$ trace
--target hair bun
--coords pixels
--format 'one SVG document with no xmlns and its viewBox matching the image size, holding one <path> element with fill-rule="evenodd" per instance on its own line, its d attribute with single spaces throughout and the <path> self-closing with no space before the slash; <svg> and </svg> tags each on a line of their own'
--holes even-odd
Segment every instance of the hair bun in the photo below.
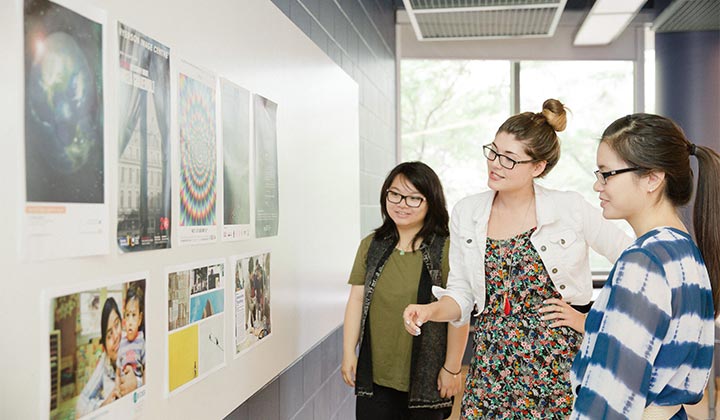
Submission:
<svg viewBox="0 0 720 420">
<path fill-rule="evenodd" d="M 553 99 L 547 99 L 543 104 L 542 114 L 545 118 L 550 126 L 557 132 L 565 130 L 567 124 L 566 111 L 565 107 L 559 100 Z"/>
</svg>

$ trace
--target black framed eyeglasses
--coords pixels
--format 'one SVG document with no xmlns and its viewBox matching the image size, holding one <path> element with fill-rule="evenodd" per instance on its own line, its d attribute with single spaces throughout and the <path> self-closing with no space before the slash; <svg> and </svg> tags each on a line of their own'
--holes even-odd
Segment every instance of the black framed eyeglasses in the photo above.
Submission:
<svg viewBox="0 0 720 420">
<path fill-rule="evenodd" d="M 604 185 L 607 183 L 607 179 L 612 176 L 628 172 L 638 171 L 644 169 L 640 167 L 631 167 L 622 169 L 615 170 L 602 172 L 599 170 L 594 171 L 595 176 L 600 183 Z"/>
<path fill-rule="evenodd" d="M 412 196 L 406 196 L 392 190 L 386 190 L 386 198 L 388 202 L 395 204 L 400 204 L 404 199 L 407 206 L 413 208 L 417 208 L 421 206 L 424 200 L 424 197 Z"/>
<path fill-rule="evenodd" d="M 495 150 L 489 145 L 483 145 L 483 151 L 484 155 L 489 161 L 493 161 L 498 158 L 500 165 L 505 168 L 511 170 L 518 164 L 522 164 L 536 162 L 532 159 L 528 160 L 520 161 L 515 160 L 505 155 L 499 153 Z"/>
</svg>

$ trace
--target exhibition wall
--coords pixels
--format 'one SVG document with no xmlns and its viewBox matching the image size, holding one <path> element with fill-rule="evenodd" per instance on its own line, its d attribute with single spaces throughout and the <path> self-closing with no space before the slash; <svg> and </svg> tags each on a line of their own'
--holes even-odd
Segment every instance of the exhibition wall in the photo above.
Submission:
<svg viewBox="0 0 720 420">
<path fill-rule="evenodd" d="M 1 158 L 0 172 L 8 181 L 2 214 L 8 234 L 0 249 L 7 276 L 0 293 L 0 310 L 6 335 L 0 361 L 6 379 L 0 382 L 0 418 L 52 418 L 51 385 L 71 387 L 73 378 L 51 379 L 51 332 L 57 329 L 58 298 L 79 293 L 79 303 L 94 290 L 101 301 L 116 294 L 121 313 L 125 310 L 130 281 L 144 280 L 144 335 L 143 392 L 131 396 L 140 402 L 126 405 L 143 418 L 223 418 L 339 326 L 347 293 L 345 283 L 360 233 L 358 85 L 271 3 L 263 1 L 241 2 L 220 1 L 201 5 L 187 1 L 126 2 L 62 1 L 61 6 L 103 24 L 101 42 L 101 99 L 102 164 L 100 214 L 99 244 L 75 252 L 76 244 L 83 242 L 86 229 L 64 226 L 67 235 L 43 235 L 42 214 L 29 215 L 35 206 L 29 196 L 26 151 L 35 147 L 27 144 L 28 110 L 38 119 L 33 103 L 27 104 L 25 79 L 35 77 L 33 60 L 26 60 L 24 4 L 18 1 L 0 5 L 0 21 L 4 31 L 0 44 L 6 56 L 0 72 L 2 123 L 0 131 L 7 147 Z M 193 229 L 182 237 L 183 228 L 198 225 L 181 219 L 190 207 L 181 204 L 183 167 L 185 149 L 181 148 L 183 108 L 185 77 L 193 71 L 178 72 L 186 64 L 198 71 L 197 80 L 213 75 L 206 83 L 218 103 L 223 100 L 220 77 L 248 92 L 251 128 L 276 126 L 276 213 L 274 220 L 277 231 L 257 232 L 261 184 L 251 182 L 250 236 L 237 241 L 222 241 L 222 210 L 209 226 L 217 228 L 201 241 L 192 241 Z M 119 69 L 118 22 L 169 48 L 170 106 L 170 248 L 127 252 L 118 234 L 121 173 L 118 127 L 128 109 L 121 109 L 122 79 L 128 76 Z M 206 374 L 181 383 L 169 381 L 171 277 L 179 273 L 203 273 L 208 282 L 191 285 L 192 292 L 205 297 L 195 319 L 202 332 L 205 318 L 215 320 L 209 334 L 222 356 Z M 265 282 L 257 289 L 267 305 L 272 327 L 258 335 L 261 339 L 236 353 L 234 319 L 235 291 L 234 265 L 246 269 L 253 256 Z M 218 159 L 209 174 L 218 178 L 215 188 L 218 210 L 222 202 L 222 147 L 218 147 Z M 249 159 L 251 179 L 263 177 L 256 169 L 264 155 Z M 217 145 L 223 139 L 222 106 L 217 108 Z M 107 415 L 129 395 L 103 409 L 95 410 L 89 417 Z M 272 124 L 258 120 L 259 110 L 270 110 Z M 258 152 L 257 131 L 250 135 L 253 151 Z M 87 319 L 78 315 L 76 329 L 81 332 Z M 67 95 L 78 94 L 77 85 Z"/>
</svg>

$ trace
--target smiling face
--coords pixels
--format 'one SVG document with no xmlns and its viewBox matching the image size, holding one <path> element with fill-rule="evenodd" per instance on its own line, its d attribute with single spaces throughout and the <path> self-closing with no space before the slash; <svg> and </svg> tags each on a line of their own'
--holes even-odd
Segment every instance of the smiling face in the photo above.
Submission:
<svg viewBox="0 0 720 420">
<path fill-rule="evenodd" d="M 648 187 L 643 185 L 642 179 L 637 176 L 635 172 L 625 172 L 607 178 L 605 185 L 598 180 L 594 183 L 593 190 L 598 191 L 604 218 L 609 219 L 624 219 L 630 221 L 647 207 L 646 199 Z M 597 153 L 597 164 L 600 171 L 605 172 L 627 168 L 632 166 L 625 161 L 605 142 L 600 142 Z"/>
<path fill-rule="evenodd" d="M 105 338 L 104 347 L 110 361 L 113 366 L 115 365 L 119 348 L 119 345 L 121 340 L 122 326 L 121 320 L 118 313 L 114 310 L 109 314 Z"/>
<path fill-rule="evenodd" d="M 388 214 L 399 230 L 406 229 L 421 229 L 424 223 L 424 220 L 428 210 L 427 200 L 406 177 L 400 174 L 396 176 L 388 189 L 389 193 L 386 193 L 386 204 Z M 408 198 L 402 200 L 398 203 L 392 203 L 387 197 L 390 193 L 399 194 Z M 415 208 L 406 205 L 409 199 L 412 204 L 413 198 L 408 197 L 422 198 L 422 202 L 419 207 Z"/>
<path fill-rule="evenodd" d="M 507 169 L 500 164 L 500 156 L 493 161 L 487 160 L 488 170 L 488 187 L 495 191 L 516 191 L 529 187 L 532 183 L 534 178 L 541 174 L 545 167 L 545 161 L 538 162 L 520 163 L 515 165 L 513 169 Z M 523 143 L 517 139 L 514 135 L 504 132 L 500 132 L 496 136 L 493 142 L 490 146 L 496 152 L 504 155 L 517 162 L 531 160 L 531 158 L 526 152 Z"/>
<path fill-rule="evenodd" d="M 140 324 L 141 324 L 143 315 L 140 309 L 138 298 L 134 296 L 134 298 L 129 299 L 125 306 L 124 317 L 123 323 L 124 321 L 126 332 L 126 337 L 128 341 L 134 341 L 138 336 Z"/>
</svg>

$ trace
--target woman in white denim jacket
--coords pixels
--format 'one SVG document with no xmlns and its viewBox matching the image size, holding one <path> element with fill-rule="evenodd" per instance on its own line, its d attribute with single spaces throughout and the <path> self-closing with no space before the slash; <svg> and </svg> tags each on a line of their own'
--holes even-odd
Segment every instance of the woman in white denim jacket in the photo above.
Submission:
<svg viewBox="0 0 720 420">
<path fill-rule="evenodd" d="M 564 106 L 555 99 L 545 101 L 542 113 L 522 113 L 509 118 L 499 129 L 493 142 L 483 147 L 488 163 L 488 185 L 491 191 L 467 197 L 455 206 L 451 220 L 450 271 L 446 289 L 435 288 L 434 292 L 439 300 L 428 305 L 408 305 L 403 315 L 408 332 L 420 336 L 422 324 L 428 321 L 450 322 L 455 328 L 468 324 L 474 305 L 478 314 L 474 319 L 473 354 L 460 414 L 463 419 L 500 418 L 510 415 L 514 418 L 566 418 L 573 404 L 568 372 L 581 341 L 584 316 L 570 306 L 588 304 L 593 293 L 588 251 L 589 246 L 613 262 L 631 242 L 631 238 L 609 222 L 577 193 L 551 190 L 535 185 L 534 179 L 545 175 L 558 163 L 560 147 L 556 132 L 564 130 L 566 122 Z"/>
</svg>

